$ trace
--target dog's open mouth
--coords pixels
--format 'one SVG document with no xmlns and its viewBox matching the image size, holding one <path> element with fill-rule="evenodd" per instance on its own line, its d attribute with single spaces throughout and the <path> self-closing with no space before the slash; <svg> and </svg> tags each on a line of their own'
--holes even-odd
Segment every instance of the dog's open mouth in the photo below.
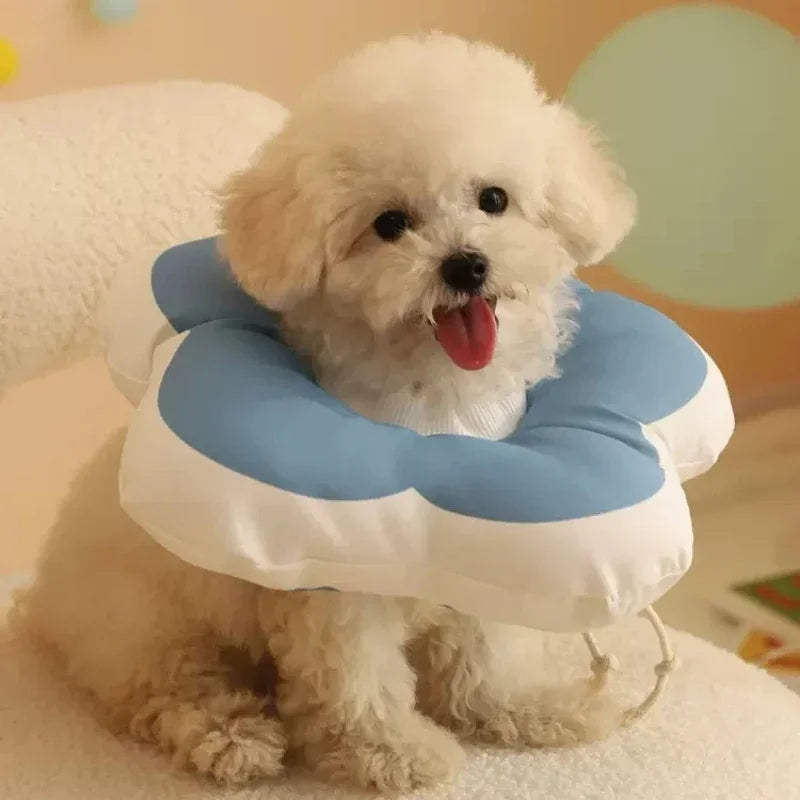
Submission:
<svg viewBox="0 0 800 800">
<path fill-rule="evenodd" d="M 487 366 L 492 359 L 496 345 L 497 333 L 497 320 L 495 314 L 497 299 L 474 295 L 463 305 L 453 309 L 438 307 L 434 310 L 435 334 L 438 341 L 452 361 L 459 367 L 466 370 L 478 370 Z"/>
</svg>

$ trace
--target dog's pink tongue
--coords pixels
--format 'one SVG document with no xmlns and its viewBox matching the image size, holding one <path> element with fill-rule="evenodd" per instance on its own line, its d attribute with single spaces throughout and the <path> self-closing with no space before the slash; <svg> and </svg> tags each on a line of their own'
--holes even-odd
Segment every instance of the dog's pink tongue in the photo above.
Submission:
<svg viewBox="0 0 800 800">
<path fill-rule="evenodd" d="M 437 308 L 434 312 L 437 339 L 452 361 L 459 367 L 466 370 L 478 370 L 484 368 L 492 359 L 496 343 L 497 326 L 493 310 L 484 298 L 474 295 L 465 306 L 451 310 Z"/>
</svg>

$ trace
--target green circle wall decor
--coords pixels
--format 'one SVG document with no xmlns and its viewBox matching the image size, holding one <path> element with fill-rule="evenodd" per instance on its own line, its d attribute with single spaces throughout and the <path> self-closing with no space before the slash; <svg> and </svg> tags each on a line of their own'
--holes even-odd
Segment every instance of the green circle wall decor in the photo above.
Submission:
<svg viewBox="0 0 800 800">
<path fill-rule="evenodd" d="M 716 3 L 673 6 L 631 20 L 606 39 L 580 66 L 567 90 L 567 100 L 601 129 L 624 166 L 639 197 L 639 223 L 614 257 L 614 263 L 624 274 L 678 301 L 722 308 L 759 308 L 784 303 L 800 297 L 800 225 L 797 201 L 800 190 L 800 47 L 791 32 L 758 15 Z"/>
</svg>

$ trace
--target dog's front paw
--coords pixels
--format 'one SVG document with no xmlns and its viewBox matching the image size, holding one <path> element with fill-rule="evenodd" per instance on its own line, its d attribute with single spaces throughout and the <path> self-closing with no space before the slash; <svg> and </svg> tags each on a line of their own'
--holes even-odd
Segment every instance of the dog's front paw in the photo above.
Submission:
<svg viewBox="0 0 800 800">
<path fill-rule="evenodd" d="M 327 779 L 388 793 L 407 792 L 419 787 L 429 786 L 448 781 L 453 777 L 463 761 L 464 753 L 454 737 L 428 720 L 416 715 L 410 715 L 408 720 L 399 724 L 395 721 L 356 733 L 352 731 L 337 739 L 307 747 L 306 758 L 316 771 Z"/>
<path fill-rule="evenodd" d="M 228 721 L 217 729 L 207 732 L 188 754 L 188 761 L 198 773 L 212 778 L 221 784 L 241 784 L 276 776 L 283 771 L 283 758 L 286 747 L 285 735 L 280 720 L 260 717 L 244 717 Z"/>
</svg>

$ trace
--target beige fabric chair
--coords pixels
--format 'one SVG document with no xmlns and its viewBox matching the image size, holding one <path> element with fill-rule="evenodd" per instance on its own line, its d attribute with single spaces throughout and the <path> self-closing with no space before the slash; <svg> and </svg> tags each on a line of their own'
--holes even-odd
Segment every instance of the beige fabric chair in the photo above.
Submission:
<svg viewBox="0 0 800 800">
<path fill-rule="evenodd" d="M 281 124 L 286 110 L 267 98 L 232 86 L 186 82 L 168 82 L 62 94 L 0 105 L 0 389 L 99 350 L 95 315 L 102 296 L 122 265 L 150 264 L 169 245 L 215 233 L 213 192 L 230 172 L 243 166 L 256 148 Z"/>
</svg>

